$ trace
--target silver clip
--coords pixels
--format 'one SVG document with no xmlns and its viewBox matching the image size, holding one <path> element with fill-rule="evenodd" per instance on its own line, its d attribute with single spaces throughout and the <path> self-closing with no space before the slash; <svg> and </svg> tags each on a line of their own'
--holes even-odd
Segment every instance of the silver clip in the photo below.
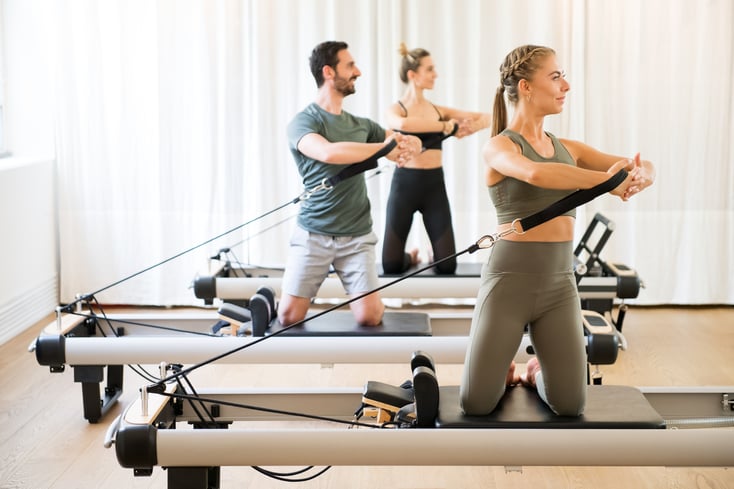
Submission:
<svg viewBox="0 0 734 489">
<path fill-rule="evenodd" d="M 494 245 L 498 238 L 496 234 L 494 235 L 486 235 L 481 237 L 476 243 L 477 247 L 481 249 L 486 249 L 490 248 Z"/>
<path fill-rule="evenodd" d="M 526 231 L 522 230 L 520 223 L 520 219 L 514 219 L 511 224 L 510 227 L 500 232 L 489 235 L 486 235 L 480 238 L 476 243 L 477 247 L 481 249 L 486 249 L 490 248 L 498 241 L 504 237 L 510 234 L 516 234 L 520 235 L 525 234 Z"/>
<path fill-rule="evenodd" d="M 522 220 L 518 218 L 515 218 L 511 223 L 510 228 L 509 228 L 502 233 L 501 236 L 504 236 L 513 233 L 520 235 L 526 234 L 526 230 L 523 230 L 520 221 Z"/>
<path fill-rule="evenodd" d="M 308 200 L 313 194 L 323 190 L 329 190 L 334 187 L 328 184 L 328 178 L 324 178 L 321 183 L 311 189 L 304 192 L 298 199 L 302 201 L 304 200 Z"/>
</svg>

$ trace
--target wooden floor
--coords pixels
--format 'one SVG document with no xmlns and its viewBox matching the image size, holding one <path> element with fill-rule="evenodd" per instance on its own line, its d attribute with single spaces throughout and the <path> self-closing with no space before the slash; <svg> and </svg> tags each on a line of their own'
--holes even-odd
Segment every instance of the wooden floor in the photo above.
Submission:
<svg viewBox="0 0 734 489">
<path fill-rule="evenodd" d="M 74 383 L 72 368 L 61 374 L 51 374 L 46 367 L 40 367 L 27 348 L 48 320 L 25 331 L 0 348 L 0 489 L 167 488 L 166 472 L 157 467 L 151 477 L 134 477 L 132 471 L 119 467 L 113 449 L 104 449 L 102 442 L 108 424 L 133 397 L 139 386 L 146 384 L 129 369 L 125 371 L 125 391 L 119 404 L 98 424 L 88 424 L 82 417 L 80 385 Z M 699 385 L 734 386 L 732 355 L 734 351 L 734 307 L 721 308 L 631 308 L 623 329 L 630 348 L 621 354 L 616 364 L 603 369 L 605 383 L 644 386 L 678 386 Z M 665 488 L 734 489 L 734 468 L 709 468 L 497 467 L 333 467 L 319 479 L 297 485 L 302 488 L 395 488 L 399 489 L 474 488 Z M 399 383 L 409 375 L 408 366 L 335 366 L 327 369 L 317 365 L 301 366 L 209 366 L 194 379 L 198 386 L 362 386 L 367 379 Z M 288 484 L 271 480 L 246 467 L 223 467 L 221 488 L 281 488 Z M 438 366 L 438 376 L 442 384 L 458 383 L 461 366 Z"/>
</svg>

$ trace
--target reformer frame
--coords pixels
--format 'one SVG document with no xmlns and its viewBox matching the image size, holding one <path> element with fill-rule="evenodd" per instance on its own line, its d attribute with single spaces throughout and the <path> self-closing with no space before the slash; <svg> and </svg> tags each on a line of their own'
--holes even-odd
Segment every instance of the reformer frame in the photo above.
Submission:
<svg viewBox="0 0 734 489">
<path fill-rule="evenodd" d="M 297 405 L 299 413 L 348 420 L 361 401 L 361 391 L 357 389 L 323 389 L 223 391 L 201 390 L 197 393 L 216 415 L 214 428 L 205 430 L 199 417 L 185 401 L 175 404 L 167 397 L 152 393 L 133 402 L 110 426 L 105 439 L 105 447 L 114 445 L 120 466 L 134 469 L 135 475 L 150 475 L 155 466 L 167 467 L 171 478 L 180 469 L 203 476 L 224 466 L 280 466 L 367 465 L 410 466 L 431 465 L 448 466 L 465 465 L 516 466 L 734 466 L 734 428 L 703 428 L 673 429 L 693 422 L 717 420 L 734 426 L 734 387 L 693 388 L 646 388 L 639 389 L 650 404 L 668 424 L 668 429 L 506 428 L 468 428 L 346 429 L 342 426 L 307 428 L 298 425 L 276 428 L 258 427 L 258 421 L 284 421 L 283 415 L 244 410 L 232 407 L 237 404 L 254 405 L 287 411 Z M 190 423 L 199 429 L 177 430 L 175 424 Z M 250 422 L 249 428 L 234 427 L 236 422 Z"/>
<path fill-rule="evenodd" d="M 579 292 L 583 308 L 597 311 L 601 313 L 611 311 L 613 300 L 637 298 L 642 282 L 636 271 L 625 265 L 604 261 L 601 257 L 601 252 L 615 228 L 615 224 L 601 213 L 596 213 L 574 250 Z M 254 294 L 259 286 L 269 286 L 281 296 L 282 269 L 267 267 L 241 267 L 226 261 L 214 275 L 198 277 L 192 282 L 195 295 L 209 305 L 216 299 L 235 302 L 243 301 Z M 380 292 L 384 298 L 417 299 L 444 299 L 449 298 L 474 299 L 480 284 L 481 263 L 459 263 L 455 275 L 436 275 L 431 269 L 404 281 L 395 283 Z M 332 273 L 325 279 L 316 296 L 321 299 L 346 298 L 341 281 Z M 399 278 L 398 274 L 379 276 L 379 285 L 383 286 Z M 450 292 L 444 287 L 437 287 L 437 279 L 451 279 Z M 221 252 L 214 258 L 221 259 Z"/>
<path fill-rule="evenodd" d="M 95 323 L 97 319 L 71 314 L 59 314 L 28 347 L 34 353 L 39 364 L 48 367 L 53 374 L 63 372 L 68 364 L 74 369 L 74 381 L 82 385 L 83 416 L 91 423 L 98 422 L 122 394 L 124 365 L 171 363 L 187 364 L 204 362 L 212 358 L 223 356 L 217 363 L 240 364 L 382 364 L 401 363 L 415 350 L 430 351 L 438 363 L 459 364 L 464 362 L 468 338 L 470 314 L 426 314 L 430 321 L 431 336 L 365 336 L 295 337 L 281 336 L 260 342 L 262 338 L 231 336 L 213 337 L 185 334 L 189 332 L 199 332 L 216 322 L 216 316 L 205 314 L 186 318 L 176 315 L 159 315 L 156 321 L 164 330 L 149 329 L 139 324 L 141 320 L 151 321 L 153 317 L 131 314 L 107 316 L 119 336 L 109 337 L 99 336 Z M 590 364 L 595 366 L 615 363 L 619 349 L 626 349 L 624 338 L 600 314 L 593 311 L 584 311 L 584 322 Z M 516 362 L 525 363 L 533 352 L 529 338 L 525 334 L 516 354 Z M 593 382 L 601 383 L 601 375 L 597 368 L 589 377 Z M 173 326 L 181 327 L 183 331 L 171 332 Z M 106 372 L 107 381 L 103 387 Z"/>
</svg>

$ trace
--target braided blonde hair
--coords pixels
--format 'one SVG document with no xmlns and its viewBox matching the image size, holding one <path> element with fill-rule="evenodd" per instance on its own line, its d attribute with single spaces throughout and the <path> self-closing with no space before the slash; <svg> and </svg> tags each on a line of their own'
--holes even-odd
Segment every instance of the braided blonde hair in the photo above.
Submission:
<svg viewBox="0 0 734 489">
<path fill-rule="evenodd" d="M 516 48 L 507 55 L 500 67 L 500 85 L 497 90 L 494 103 L 492 136 L 497 135 L 507 127 L 507 109 L 505 103 L 504 96 L 505 92 L 509 101 L 515 105 L 518 101 L 518 82 L 523 79 L 531 81 L 542 60 L 548 56 L 555 54 L 554 50 L 547 47 L 531 45 L 525 45 Z"/>
<path fill-rule="evenodd" d="M 398 51 L 402 58 L 399 72 L 400 78 L 403 83 L 408 83 L 408 71 L 417 71 L 423 58 L 431 54 L 426 50 L 421 48 L 417 48 L 409 51 L 405 43 L 401 42 L 400 46 Z"/>
</svg>

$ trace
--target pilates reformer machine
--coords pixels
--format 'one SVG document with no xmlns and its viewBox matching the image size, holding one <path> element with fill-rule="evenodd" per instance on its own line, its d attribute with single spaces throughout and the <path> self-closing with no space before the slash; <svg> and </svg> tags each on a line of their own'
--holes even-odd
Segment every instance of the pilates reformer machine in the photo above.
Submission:
<svg viewBox="0 0 734 489">
<path fill-rule="evenodd" d="M 57 318 L 31 346 L 40 364 L 59 370 L 68 365 L 75 367 L 75 380 L 99 389 L 101 366 L 119 367 L 119 386 L 109 384 L 104 396 L 121 392 L 121 365 L 150 362 L 159 365 L 158 378 L 146 373 L 148 384 L 108 429 L 104 446 L 114 446 L 119 464 L 140 476 L 150 475 L 156 466 L 167 468 L 170 487 L 218 488 L 221 466 L 245 465 L 282 480 L 307 480 L 324 472 L 308 475 L 312 468 L 282 474 L 259 467 L 291 465 L 636 465 L 734 466 L 734 430 L 721 427 L 731 425 L 733 388 L 646 390 L 614 386 L 589 385 L 587 409 L 580 418 L 561 418 L 550 413 L 534 392 L 520 387 L 509 388 L 499 408 L 488 417 L 464 417 L 458 405 L 456 387 L 439 385 L 435 364 L 463 362 L 466 336 L 392 335 L 368 338 L 296 335 L 310 327 L 302 323 L 279 329 L 266 326 L 260 337 L 257 304 L 264 301 L 250 299 L 247 310 L 223 309 L 220 313 L 227 325 L 207 323 L 205 336 L 217 336 L 206 342 L 167 331 L 139 336 L 125 334 L 138 325 L 74 311 L 85 303 L 93 304 L 94 293 L 58 310 Z M 403 363 L 408 357 L 411 351 L 411 380 L 397 387 L 372 380 L 360 389 L 245 389 L 222 392 L 193 388 L 187 376 L 193 370 L 217 362 L 283 363 L 286 354 L 292 362 L 345 363 Z M 318 428 L 295 426 L 270 428 L 267 422 L 296 418 L 320 423 Z M 489 247 L 503 235 L 487 235 L 461 253 Z M 599 188 L 589 189 L 598 195 L 614 187 L 627 175 L 620 172 Z M 518 221 L 521 232 L 538 223 L 535 215 Z M 100 320 L 107 323 L 115 338 L 100 337 Z M 596 334 L 588 335 L 587 352 L 593 352 Z M 561 204 L 554 212 L 581 204 L 576 200 Z M 309 318 L 311 322 L 341 306 L 348 301 Z M 531 345 L 521 345 L 518 355 L 531 354 Z M 199 362 L 186 369 L 177 362 Z"/>
<path fill-rule="evenodd" d="M 637 298 L 643 283 L 635 270 L 623 264 L 605 261 L 601 253 L 616 225 L 601 213 L 596 213 L 575 248 L 575 269 L 582 308 L 607 315 L 621 333 L 627 307 L 623 300 Z M 210 259 L 223 263 L 213 275 L 196 277 L 193 281 L 194 295 L 210 306 L 216 299 L 245 306 L 248 300 L 261 286 L 269 286 L 279 295 L 283 269 L 275 267 L 242 265 L 231 259 L 230 248 L 223 248 Z M 438 275 L 430 268 L 406 280 L 392 285 L 380 292 L 384 298 L 411 299 L 475 299 L 480 281 L 481 263 L 470 263 L 460 262 L 454 275 Z M 336 274 L 330 274 L 325 280 L 318 292 L 317 299 L 343 299 L 347 297 Z M 380 274 L 380 285 L 388 284 L 399 276 Z M 617 318 L 611 316 L 616 302 L 620 302 Z"/>
<path fill-rule="evenodd" d="M 534 390 L 520 386 L 510 387 L 494 412 L 487 416 L 465 416 L 460 409 L 457 386 L 439 386 L 434 360 L 425 352 L 415 352 L 411 358 L 412 379 L 398 387 L 371 380 L 361 389 L 242 390 L 222 392 L 200 390 L 193 396 L 161 364 L 161 381 L 142 390 L 141 395 L 112 423 L 105 438 L 105 447 L 114 445 L 118 462 L 137 476 L 149 476 L 157 465 L 167 469 L 169 487 L 218 488 L 221 466 L 250 466 L 274 478 L 305 474 L 315 466 L 390 465 L 600 466 L 734 466 L 734 388 L 659 388 L 638 389 L 626 386 L 588 386 L 586 410 L 581 417 L 559 417 L 549 410 Z M 261 466 L 307 466 L 301 472 L 278 473 L 262 470 Z M 304 427 L 290 420 L 299 418 L 320 423 L 318 427 Z M 266 421 L 282 421 L 273 429 Z M 327 469 L 323 469 L 308 478 L 316 477 Z M 361 422 L 364 416 L 375 421 Z"/>
<path fill-rule="evenodd" d="M 387 311 L 379 327 L 363 327 L 355 323 L 351 313 L 333 308 L 314 313 L 309 321 L 285 331 L 275 318 L 275 297 L 266 286 L 250 299 L 249 309 L 232 304 L 223 304 L 216 316 L 207 313 L 196 316 L 165 315 L 149 316 L 105 314 L 97 311 L 70 313 L 57 312 L 57 316 L 29 346 L 40 366 L 48 366 L 51 373 L 62 373 L 68 365 L 74 372 L 74 382 L 81 384 L 83 415 L 90 423 L 97 423 L 122 395 L 124 366 L 128 366 L 139 373 L 140 365 L 156 365 L 162 361 L 172 364 L 192 364 L 219 357 L 221 363 L 252 364 L 382 364 L 401 363 L 416 348 L 431 351 L 440 364 L 463 364 L 471 317 L 407 311 Z M 620 349 L 626 348 L 614 327 L 600 314 L 594 311 L 583 311 L 590 379 L 598 385 L 603 381 L 599 366 L 615 364 Z M 525 361 L 534 350 L 526 334 L 518 353 L 518 361 Z M 273 340 L 250 347 L 271 335 Z M 226 354 L 238 349 L 245 350 L 240 353 Z"/>
<path fill-rule="evenodd" d="M 265 295 L 256 293 L 248 302 L 249 309 L 233 310 L 234 304 L 227 310 L 221 311 L 226 319 L 203 331 L 190 331 L 205 336 L 220 336 L 218 326 L 227 326 L 230 331 L 230 338 L 204 342 L 200 337 L 172 338 L 169 333 L 182 331 L 181 324 L 174 328 L 148 324 L 143 326 L 167 333 L 159 337 L 137 338 L 133 331 L 139 324 L 128 320 L 122 328 L 102 312 L 102 318 L 108 329 L 104 331 L 92 306 L 95 294 L 137 275 L 136 274 L 98 291 L 79 298 L 73 303 L 57 310 L 57 318 L 28 348 L 35 353 L 39 364 L 50 368 L 51 372 L 62 372 L 67 364 L 73 366 L 75 382 L 81 383 L 85 419 L 96 423 L 122 393 L 123 366 L 162 361 L 188 363 L 198 360 L 197 355 L 208 354 L 216 358 L 237 358 L 223 353 L 228 348 L 242 349 L 246 340 L 236 334 L 243 328 L 238 327 L 249 320 L 251 335 L 262 338 L 274 318 L 275 290 L 267 287 L 257 290 L 270 290 Z M 466 347 L 466 329 L 452 341 L 434 339 L 431 329 L 420 326 L 428 319 L 418 314 L 417 329 L 404 326 L 409 317 L 405 312 L 393 320 L 387 313 L 380 328 L 369 328 L 370 336 L 384 336 L 390 338 L 373 338 L 377 343 L 368 350 L 395 354 L 387 362 L 401 361 L 407 353 L 405 349 L 422 348 L 435 353 L 440 362 L 462 363 Z M 596 366 L 615 362 L 619 347 L 625 348 L 623 337 L 611 327 L 601 314 L 594 315 L 590 311 L 584 315 L 589 360 Z M 546 209 L 526 218 L 516 220 L 509 232 L 522 232 L 595 197 L 610 190 L 624 180 L 626 172 L 621 172 L 594 188 L 576 192 Z M 333 336 L 335 328 L 340 336 L 361 335 L 353 326 L 339 329 L 329 325 L 325 328 L 314 327 L 316 317 L 357 299 L 357 297 L 314 316 L 298 325 L 304 335 L 329 346 L 325 349 L 342 353 L 351 349 L 346 345 L 340 345 L 333 337 L 326 342 L 318 337 Z M 486 235 L 456 256 L 492 246 L 502 235 Z M 331 363 L 325 350 L 315 347 L 308 350 L 317 353 L 312 362 Z M 364 339 L 345 338 L 344 342 L 357 343 L 362 351 L 367 351 Z M 384 289 L 411 277 L 410 273 L 370 292 Z M 602 376 L 597 368 L 589 377 L 599 384 Z M 367 161 L 346 168 L 350 171 L 367 163 L 377 165 L 372 160 Z M 90 313 L 84 315 L 80 310 L 85 302 L 90 308 Z M 348 356 L 350 363 L 358 363 L 359 354 Z M 107 383 L 101 394 L 100 389 L 104 376 L 107 368 Z M 278 338 L 279 349 L 284 348 L 286 338 Z M 292 324 L 285 336 L 298 333 Z M 326 182 L 319 186 L 326 190 L 334 183 Z M 302 350 L 304 338 L 300 338 L 296 349 Z M 273 338 L 284 331 L 268 331 Z M 418 275 L 436 264 L 412 273 Z M 390 150 L 389 146 L 377 154 Z M 596 252 L 602 244 L 593 247 Z M 293 362 L 297 356 L 288 356 Z M 526 349 L 531 352 L 529 341 Z"/>
</svg>

